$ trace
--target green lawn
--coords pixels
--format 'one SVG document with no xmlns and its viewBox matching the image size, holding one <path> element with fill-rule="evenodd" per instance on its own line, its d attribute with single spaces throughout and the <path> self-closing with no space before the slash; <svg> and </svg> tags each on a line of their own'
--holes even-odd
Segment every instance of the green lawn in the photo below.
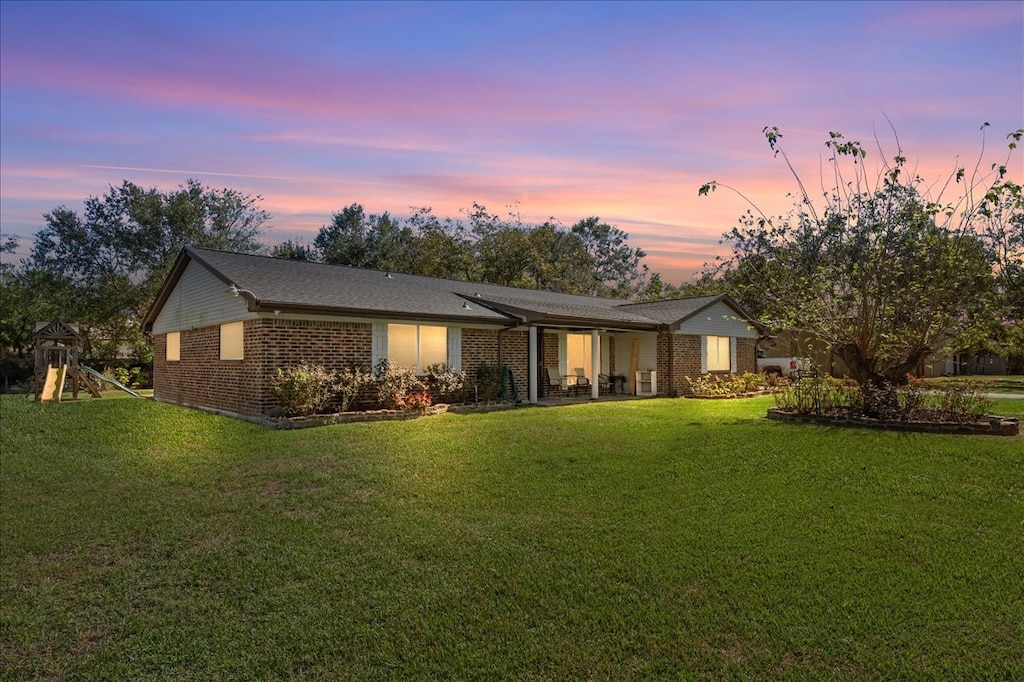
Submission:
<svg viewBox="0 0 1024 682">
<path fill-rule="evenodd" d="M 281 432 L 149 401 L 109 398 L 40 406 L 20 396 L 0 398 L 0 676 L 4 679 L 356 679 L 365 680 L 792 679 L 1023 679 L 1024 660 L 1024 438 L 901 434 L 782 424 L 763 419 L 771 398 L 725 401 L 654 400 L 590 404 Z M 1024 400 L 999 401 L 996 412 L 1024 416 Z"/>
</svg>

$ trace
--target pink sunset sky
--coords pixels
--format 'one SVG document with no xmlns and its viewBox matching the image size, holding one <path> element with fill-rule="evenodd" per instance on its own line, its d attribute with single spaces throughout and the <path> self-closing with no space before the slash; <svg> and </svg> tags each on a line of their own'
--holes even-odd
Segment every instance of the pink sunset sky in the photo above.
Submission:
<svg viewBox="0 0 1024 682">
<path fill-rule="evenodd" d="M 678 284 L 723 250 L 717 241 L 747 206 L 728 191 L 698 198 L 698 186 L 711 179 L 739 188 L 769 213 L 785 212 L 796 184 L 761 135 L 764 126 L 779 126 L 789 155 L 809 184 L 818 186 L 829 130 L 866 143 L 870 163 L 880 159 L 875 137 L 890 158 L 896 151 L 894 126 L 904 153 L 927 183 L 939 184 L 959 165 L 974 166 L 985 143 L 984 166 L 1005 160 L 1006 134 L 1024 126 L 1024 2 L 746 3 L 163 3 L 3 2 L 0 12 L 0 231 L 23 237 L 22 255 L 49 210 L 61 204 L 80 211 L 82 201 L 124 181 L 170 190 L 190 178 L 260 196 L 272 217 L 265 239 L 311 241 L 333 213 L 353 202 L 398 216 L 427 205 L 440 217 L 458 218 L 475 200 L 501 216 L 514 209 L 528 223 L 554 217 L 566 227 L 593 214 L 629 233 L 631 244 L 648 252 L 647 264 L 667 281 Z M 1024 182 L 1020 155 L 1011 159 L 1010 176 Z"/>
</svg>

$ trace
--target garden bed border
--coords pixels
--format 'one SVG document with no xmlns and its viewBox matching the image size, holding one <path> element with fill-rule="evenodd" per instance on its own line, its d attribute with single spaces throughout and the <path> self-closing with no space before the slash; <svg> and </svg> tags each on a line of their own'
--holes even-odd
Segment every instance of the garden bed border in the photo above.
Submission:
<svg viewBox="0 0 1024 682">
<path fill-rule="evenodd" d="M 785 422 L 898 431 L 961 435 L 1019 436 L 1019 419 L 994 415 L 984 415 L 976 422 L 905 422 L 873 419 L 866 417 L 834 416 L 798 413 L 778 408 L 769 408 L 766 418 Z"/>
<path fill-rule="evenodd" d="M 278 430 L 288 430 L 360 422 L 389 421 L 408 420 L 450 412 L 455 413 L 475 413 L 509 409 L 515 406 L 514 402 L 498 402 L 459 404 L 436 404 L 421 410 L 380 410 L 354 411 L 297 417 L 269 416 L 257 421 L 263 426 Z"/>
</svg>

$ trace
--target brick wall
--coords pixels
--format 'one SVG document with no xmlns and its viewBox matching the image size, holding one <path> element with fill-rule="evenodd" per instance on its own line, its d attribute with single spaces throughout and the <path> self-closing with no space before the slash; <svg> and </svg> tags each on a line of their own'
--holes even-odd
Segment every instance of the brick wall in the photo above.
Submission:
<svg viewBox="0 0 1024 682">
<path fill-rule="evenodd" d="M 354 365 L 370 368 L 372 328 L 368 323 L 259 319 L 244 321 L 244 360 L 220 361 L 220 326 L 181 331 L 181 362 L 165 361 L 166 335 L 157 335 L 154 340 L 154 396 L 160 400 L 247 416 L 260 416 L 278 406 L 270 392 L 270 380 L 277 368 L 305 363 L 322 365 L 336 371 Z"/>
<path fill-rule="evenodd" d="M 658 394 L 670 396 L 689 396 L 693 394 L 686 377 L 700 376 L 701 358 L 700 335 L 660 334 L 658 340 Z"/>
<path fill-rule="evenodd" d="M 180 335 L 180 362 L 166 362 L 166 335 L 157 335 L 154 341 L 154 396 L 160 400 L 232 413 L 247 415 L 259 414 L 262 390 L 262 362 L 253 343 L 254 330 L 261 323 L 257 319 L 244 322 L 244 360 L 220 361 L 220 326 L 214 326 L 182 331 Z"/>
<path fill-rule="evenodd" d="M 559 336 L 558 332 L 548 332 L 541 330 L 543 332 L 538 335 L 543 337 L 541 341 L 540 374 L 538 397 L 543 397 L 553 395 L 560 393 L 549 386 L 548 367 L 555 367 L 557 372 L 559 365 Z"/>
<path fill-rule="evenodd" d="M 657 338 L 656 347 L 657 394 L 671 396 L 676 394 L 674 387 L 674 357 L 671 357 L 674 350 L 674 339 L 672 334 L 659 333 Z"/>
<path fill-rule="evenodd" d="M 353 365 L 369 368 L 372 360 L 372 327 L 370 323 L 259 319 L 245 321 L 244 360 L 225 361 L 219 360 L 220 328 L 215 326 L 181 331 L 181 362 L 165 361 L 166 335 L 154 337 L 154 395 L 160 400 L 247 416 L 260 416 L 272 411 L 278 406 L 271 394 L 269 382 L 276 369 L 301 363 L 320 364 L 335 372 Z M 521 400 L 525 400 L 529 391 L 528 332 L 522 331 L 462 329 L 462 368 L 471 377 L 482 364 L 504 364 L 512 369 Z M 663 395 L 693 395 L 686 378 L 699 376 L 701 351 L 699 335 L 660 334 L 657 343 L 658 394 Z M 558 333 L 543 333 L 538 395 L 548 395 L 546 367 L 558 367 Z M 755 339 L 739 338 L 737 342 L 737 372 L 756 371 Z M 614 353 L 614 340 L 607 351 Z"/>
<path fill-rule="evenodd" d="M 528 400 L 529 382 L 529 342 L 528 331 L 501 331 L 499 336 L 500 342 L 500 363 L 511 367 L 520 399 L 524 401 Z"/>
<path fill-rule="evenodd" d="M 528 334 L 524 331 L 516 331 L 485 329 L 473 329 L 463 328 L 462 333 L 462 368 L 469 377 L 474 377 L 478 368 L 482 365 L 508 365 L 512 371 L 520 398 L 526 400 L 528 392 Z"/>
<path fill-rule="evenodd" d="M 701 375 L 701 337 L 697 335 L 661 334 L 658 340 L 658 364 L 659 394 L 672 396 L 676 395 L 693 396 L 692 389 L 687 381 L 687 377 L 695 378 Z M 736 373 L 756 372 L 756 339 L 736 338 L 736 350 L 737 362 Z"/>
<path fill-rule="evenodd" d="M 736 373 L 741 374 L 745 372 L 756 373 L 757 369 L 756 364 L 756 347 L 757 339 L 751 338 L 736 338 L 737 362 Z"/>
<path fill-rule="evenodd" d="M 224 361 L 219 359 L 220 327 L 214 326 L 181 332 L 181 362 L 166 362 L 166 334 L 154 337 L 154 395 L 159 400 L 246 416 L 260 416 L 274 411 L 278 406 L 270 391 L 270 380 L 278 368 L 303 364 L 318 364 L 336 372 L 354 365 L 371 370 L 372 354 L 372 323 L 294 320 L 258 319 L 244 322 L 244 360 Z M 512 370 L 521 399 L 527 395 L 527 333 L 512 331 L 462 329 L 463 370 L 471 377 L 481 364 L 507 364 Z M 373 396 L 361 394 L 360 399 L 367 400 Z"/>
</svg>

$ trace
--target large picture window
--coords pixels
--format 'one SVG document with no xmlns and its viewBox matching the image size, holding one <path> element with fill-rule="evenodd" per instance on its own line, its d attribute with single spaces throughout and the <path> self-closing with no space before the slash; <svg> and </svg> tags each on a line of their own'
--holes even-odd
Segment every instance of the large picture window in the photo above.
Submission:
<svg viewBox="0 0 1024 682">
<path fill-rule="evenodd" d="M 166 336 L 166 352 L 165 359 L 168 361 L 180 361 L 180 332 L 175 331 L 173 332 L 168 332 Z"/>
<path fill-rule="evenodd" d="M 220 325 L 220 360 L 240 360 L 244 359 L 244 324 L 242 321 Z"/>
<path fill-rule="evenodd" d="M 718 336 L 706 336 L 706 351 L 707 371 L 731 371 L 731 360 L 730 337 Z"/>
<path fill-rule="evenodd" d="M 436 364 L 447 364 L 448 348 L 447 328 L 438 326 L 395 324 L 388 324 L 387 329 L 387 357 L 390 363 L 412 368 L 419 374 L 424 373 L 429 366 Z"/>
</svg>

